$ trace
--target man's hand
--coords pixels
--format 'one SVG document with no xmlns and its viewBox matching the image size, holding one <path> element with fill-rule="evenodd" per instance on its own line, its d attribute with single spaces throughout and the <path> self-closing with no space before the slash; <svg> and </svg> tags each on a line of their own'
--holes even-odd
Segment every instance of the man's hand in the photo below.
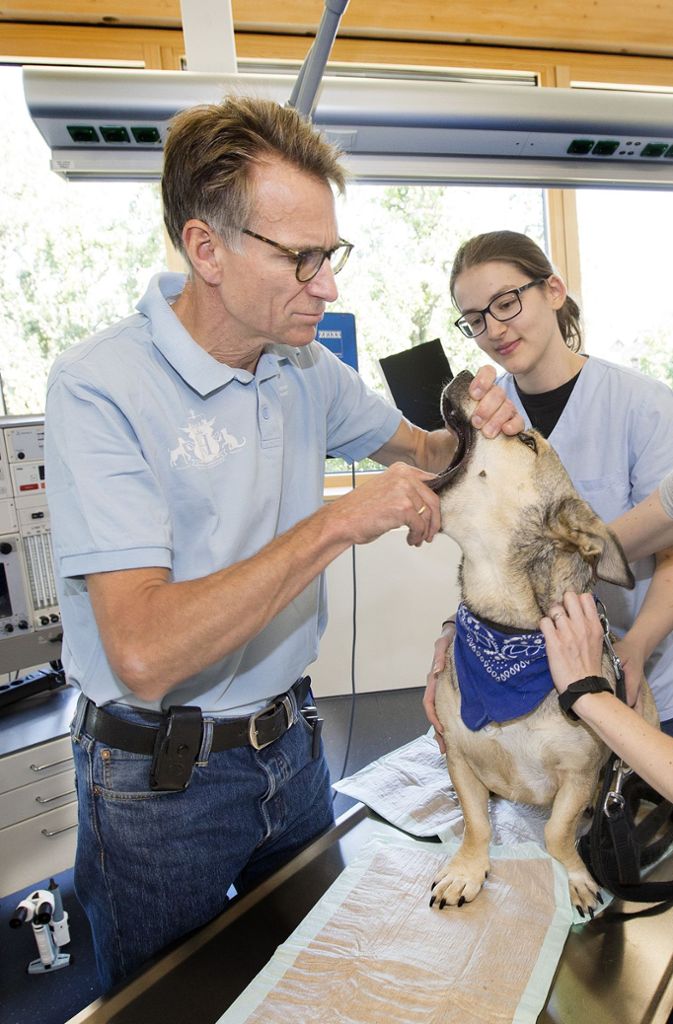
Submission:
<svg viewBox="0 0 673 1024">
<path fill-rule="evenodd" d="M 440 528 L 439 498 L 425 483 L 435 475 L 403 463 L 394 463 L 390 468 L 373 476 L 342 497 L 330 503 L 326 511 L 330 516 L 340 518 L 345 538 L 352 544 L 368 543 L 390 530 L 402 526 L 407 526 L 409 531 L 407 541 L 412 546 L 418 546 L 427 541 L 431 541 Z"/>
<path fill-rule="evenodd" d="M 442 754 L 447 753 L 443 737 L 443 727 L 437 716 L 435 706 L 435 700 L 437 680 L 439 676 L 446 667 L 446 656 L 455 634 L 455 622 L 447 621 L 444 626 L 440 637 L 436 640 L 431 668 L 426 677 L 426 688 L 423 700 L 423 705 L 427 718 L 435 730 L 435 738 Z"/>
<path fill-rule="evenodd" d="M 497 373 L 493 366 L 484 366 L 478 370 L 469 388 L 469 395 L 479 402 L 471 418 L 472 425 L 483 432 L 486 437 L 494 437 L 501 431 L 508 435 L 514 435 L 524 430 L 525 424 L 511 400 L 507 398 L 502 388 L 494 383 Z"/>
<path fill-rule="evenodd" d="M 555 605 L 550 608 L 549 615 L 541 620 L 540 626 L 545 638 L 547 655 L 554 684 L 559 693 L 563 693 L 570 684 L 586 677 L 602 675 L 603 631 L 592 594 L 577 595 L 568 591 L 564 596 L 563 605 Z"/>
</svg>

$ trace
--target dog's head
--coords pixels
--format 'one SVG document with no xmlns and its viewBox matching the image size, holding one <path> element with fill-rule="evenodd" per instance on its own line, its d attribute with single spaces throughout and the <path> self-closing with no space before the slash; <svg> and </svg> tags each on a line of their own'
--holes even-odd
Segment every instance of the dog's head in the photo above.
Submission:
<svg viewBox="0 0 673 1024">
<path fill-rule="evenodd" d="M 537 605 L 544 611 L 568 589 L 589 590 L 599 578 L 631 589 L 635 582 L 617 537 L 579 496 L 552 446 L 536 431 L 529 430 L 513 436 L 501 434 L 490 440 L 471 425 L 470 418 L 477 403 L 467 393 L 473 377 L 467 370 L 456 377 L 443 391 L 441 405 L 445 425 L 458 436 L 457 450 L 451 464 L 430 484 L 440 497 L 442 530 L 461 545 L 465 562 L 489 560 L 493 578 L 506 587 L 525 576 L 533 588 Z M 588 443 L 588 439 L 578 437 L 577 444 Z"/>
</svg>

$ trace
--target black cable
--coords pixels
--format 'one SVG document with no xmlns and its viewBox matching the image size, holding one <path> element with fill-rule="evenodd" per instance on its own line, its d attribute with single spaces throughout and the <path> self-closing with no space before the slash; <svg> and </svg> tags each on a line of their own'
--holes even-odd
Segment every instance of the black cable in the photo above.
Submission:
<svg viewBox="0 0 673 1024">
<path fill-rule="evenodd" d="M 352 635 L 351 658 L 351 700 L 346 748 L 342 768 L 339 776 L 339 780 L 344 778 L 349 757 L 354 723 L 355 701 L 356 692 L 355 673 L 356 642 L 357 636 L 357 590 L 356 567 L 356 548 L 354 544 L 351 549 L 352 573 L 352 590 L 353 594 L 352 613 Z M 351 478 L 352 488 L 355 489 L 355 463 L 351 467 Z M 337 795 L 335 790 L 333 801 Z"/>
</svg>

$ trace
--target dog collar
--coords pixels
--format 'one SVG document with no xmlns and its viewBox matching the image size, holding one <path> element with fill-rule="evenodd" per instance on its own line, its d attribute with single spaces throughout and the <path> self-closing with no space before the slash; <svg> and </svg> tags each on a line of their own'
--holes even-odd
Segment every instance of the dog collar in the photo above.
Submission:
<svg viewBox="0 0 673 1024">
<path fill-rule="evenodd" d="M 461 718 L 469 729 L 475 732 L 491 722 L 501 723 L 526 714 L 535 709 L 554 688 L 547 659 L 544 635 L 538 631 L 510 631 L 510 627 L 499 628 L 473 614 L 465 604 L 461 602 L 456 615 L 456 633 L 454 641 L 454 657 L 461 696 Z"/>
</svg>

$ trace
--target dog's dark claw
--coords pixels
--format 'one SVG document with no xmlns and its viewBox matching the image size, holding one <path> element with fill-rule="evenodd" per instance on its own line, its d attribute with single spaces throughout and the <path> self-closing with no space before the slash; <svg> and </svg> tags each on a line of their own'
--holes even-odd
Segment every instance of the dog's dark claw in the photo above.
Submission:
<svg viewBox="0 0 673 1024">
<path fill-rule="evenodd" d="M 446 904 L 446 902 L 445 898 L 442 898 L 440 902 L 439 909 L 442 910 L 443 910 Z"/>
<path fill-rule="evenodd" d="M 438 883 L 436 881 L 432 883 L 431 888 L 431 892 L 434 891 L 435 888 Z"/>
<path fill-rule="evenodd" d="M 465 903 L 465 897 L 461 895 L 458 901 L 457 906 L 460 907 Z"/>
<path fill-rule="evenodd" d="M 577 904 L 575 908 L 582 918 L 585 918 L 585 914 L 582 908 L 578 905 Z"/>
<path fill-rule="evenodd" d="M 434 895 L 430 898 L 429 905 L 432 908 L 435 902 L 436 898 L 436 896 Z"/>
<path fill-rule="evenodd" d="M 600 891 L 595 892 L 595 896 L 598 902 L 602 905 L 604 905 L 604 901 L 600 892 Z"/>
<path fill-rule="evenodd" d="M 593 908 L 589 907 L 588 910 L 589 915 L 592 921 L 594 918 L 594 912 Z"/>
</svg>

